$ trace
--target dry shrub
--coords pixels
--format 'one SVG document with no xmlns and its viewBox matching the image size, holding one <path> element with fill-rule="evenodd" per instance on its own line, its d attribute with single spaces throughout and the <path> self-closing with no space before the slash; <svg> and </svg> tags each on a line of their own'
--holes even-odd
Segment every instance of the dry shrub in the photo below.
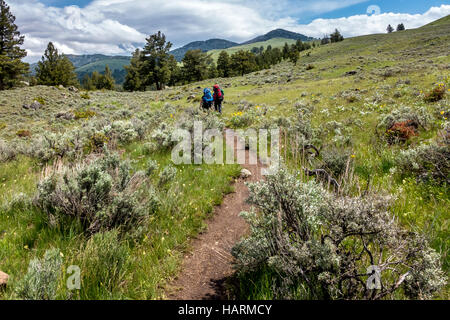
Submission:
<svg viewBox="0 0 450 320">
<path fill-rule="evenodd" d="M 31 131 L 27 130 L 20 130 L 16 132 L 16 135 L 21 138 L 30 138 L 32 135 Z"/>
<path fill-rule="evenodd" d="M 424 99 L 427 102 L 436 102 L 442 100 L 444 97 L 446 92 L 446 88 L 445 84 L 441 83 L 437 85 L 431 90 L 431 91 L 425 94 Z"/>
<path fill-rule="evenodd" d="M 389 144 L 403 143 L 409 140 L 412 136 L 417 136 L 418 124 L 411 120 L 407 121 L 399 122 L 393 124 L 391 128 L 387 129 L 385 136 L 386 139 Z"/>
<path fill-rule="evenodd" d="M 428 244 L 422 236 L 404 229 L 393 217 L 389 209 L 389 198 L 372 195 L 364 197 L 347 197 L 330 194 L 319 185 L 313 182 L 302 182 L 283 168 L 274 175 L 267 177 L 267 181 L 249 185 L 250 192 L 249 203 L 256 207 L 257 211 L 242 213 L 251 226 L 251 234 L 233 248 L 233 254 L 237 260 L 237 272 L 242 280 L 264 270 L 269 270 L 275 299 L 367 299 L 372 300 L 403 297 L 414 299 L 429 299 L 445 285 L 445 276 L 441 268 L 439 256 Z M 373 275 L 371 266 L 378 267 L 382 285 L 377 289 L 370 289 L 368 278 Z"/>
</svg>

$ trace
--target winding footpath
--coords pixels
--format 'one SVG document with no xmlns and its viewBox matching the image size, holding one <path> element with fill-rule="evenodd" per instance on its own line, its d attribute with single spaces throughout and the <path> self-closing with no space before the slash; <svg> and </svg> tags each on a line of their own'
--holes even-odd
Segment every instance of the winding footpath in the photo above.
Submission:
<svg viewBox="0 0 450 320">
<path fill-rule="evenodd" d="M 168 287 L 168 300 L 203 300 L 212 299 L 217 300 L 229 298 L 223 284 L 233 273 L 233 258 L 231 254 L 232 247 L 244 236 L 248 233 L 249 228 L 244 219 L 239 216 L 240 212 L 249 210 L 250 206 L 246 202 L 250 192 L 244 182 L 256 182 L 262 180 L 261 169 L 265 168 L 259 161 L 257 165 L 242 164 L 242 168 L 249 170 L 252 174 L 248 179 L 238 178 L 234 184 L 234 192 L 225 196 L 221 205 L 216 207 L 212 216 L 207 222 L 207 229 L 194 240 L 191 245 L 191 251 L 185 255 L 181 270 L 177 277 Z M 227 141 L 228 148 L 234 148 L 236 156 L 238 150 L 245 150 L 246 158 L 246 163 L 249 163 L 249 151 L 237 140 L 235 145 L 232 141 Z"/>
</svg>

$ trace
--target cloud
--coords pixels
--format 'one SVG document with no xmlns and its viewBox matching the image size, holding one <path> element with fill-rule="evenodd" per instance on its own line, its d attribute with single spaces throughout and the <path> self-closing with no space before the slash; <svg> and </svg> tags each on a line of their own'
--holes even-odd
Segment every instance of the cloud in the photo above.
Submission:
<svg viewBox="0 0 450 320">
<path fill-rule="evenodd" d="M 60 8 L 46 6 L 37 0 L 15 0 L 10 3 L 12 11 L 16 16 L 19 29 L 25 36 L 25 47 L 28 51 L 27 61 L 36 61 L 41 57 L 48 42 L 52 40 L 61 52 L 77 54 L 98 53 L 117 55 L 129 54 L 137 47 L 141 46 L 148 35 L 160 30 L 164 32 L 169 40 L 174 43 L 174 47 L 180 46 L 192 41 L 214 38 L 224 38 L 238 42 L 242 42 L 276 28 L 282 28 L 303 33 L 309 36 L 321 37 L 338 27 L 346 37 L 372 33 L 384 32 L 388 23 L 393 25 L 402 22 L 409 28 L 418 27 L 446 15 L 450 14 L 450 5 L 433 8 L 423 14 L 405 14 L 387 13 L 372 16 L 360 15 L 336 19 L 317 19 L 306 25 L 299 24 L 297 17 L 309 14 L 318 14 L 344 8 L 367 0 L 281 0 L 277 1 L 261 0 L 95 0 L 83 8 L 72 6 Z"/>
<path fill-rule="evenodd" d="M 349 37 L 386 32 L 386 28 L 390 24 L 395 28 L 399 23 L 404 23 L 405 27 L 409 29 L 420 27 L 450 14 L 450 5 L 443 5 L 439 7 L 433 7 L 423 14 L 386 13 L 375 15 L 358 15 L 334 19 L 317 19 L 306 25 L 300 25 L 290 27 L 294 31 L 307 34 L 314 37 L 320 37 L 331 32 L 337 27 L 345 37 Z"/>
</svg>

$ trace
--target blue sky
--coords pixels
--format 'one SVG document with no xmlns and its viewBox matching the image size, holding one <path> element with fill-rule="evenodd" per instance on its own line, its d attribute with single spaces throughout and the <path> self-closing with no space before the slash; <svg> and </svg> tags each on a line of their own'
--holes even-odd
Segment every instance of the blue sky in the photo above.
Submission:
<svg viewBox="0 0 450 320">
<path fill-rule="evenodd" d="M 243 42 L 277 28 L 282 28 L 315 37 L 321 37 L 337 28 L 347 37 L 385 32 L 387 24 L 396 25 L 403 22 L 407 28 L 416 28 L 450 14 L 450 1 L 434 0 L 376 0 L 372 1 L 360 0 L 89 0 L 6 0 L 16 17 L 19 29 L 25 36 L 25 47 L 28 52 L 28 61 L 38 60 L 50 40 L 63 52 L 70 54 L 82 54 L 101 53 L 113 55 L 128 55 L 143 44 L 147 36 L 160 30 L 164 32 L 175 48 L 193 41 L 215 38 L 222 38 L 238 42 Z M 377 14 L 367 14 L 368 6 L 379 6 Z"/>
</svg>

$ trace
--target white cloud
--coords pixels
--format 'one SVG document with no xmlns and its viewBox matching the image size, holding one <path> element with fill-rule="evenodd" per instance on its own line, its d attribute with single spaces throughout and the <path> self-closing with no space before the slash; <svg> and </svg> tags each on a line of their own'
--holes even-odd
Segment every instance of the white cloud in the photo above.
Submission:
<svg viewBox="0 0 450 320">
<path fill-rule="evenodd" d="M 306 25 L 300 25 L 290 27 L 294 31 L 307 34 L 314 37 L 321 37 L 325 34 L 328 34 L 337 28 L 347 37 L 351 37 L 376 33 L 382 33 L 386 32 L 386 28 L 390 24 L 395 28 L 398 24 L 403 23 L 407 29 L 417 28 L 450 14 L 450 5 L 443 5 L 440 7 L 433 7 L 423 14 L 386 13 L 375 15 L 359 15 L 334 19 L 317 19 Z"/>
<path fill-rule="evenodd" d="M 144 42 L 145 37 L 161 29 L 176 47 L 195 40 L 204 40 L 212 38 L 222 38 L 241 42 L 276 28 L 282 28 L 303 33 L 310 36 L 321 37 L 338 27 L 346 37 L 366 34 L 384 32 L 388 23 L 393 25 L 402 22 L 409 28 L 418 27 L 446 15 L 450 14 L 450 5 L 433 8 L 423 14 L 406 14 L 386 13 L 374 16 L 360 15 L 337 19 L 317 19 L 306 25 L 299 24 L 293 16 L 301 16 L 305 14 L 318 14 L 335 10 L 366 1 L 367 0 L 296 0 L 294 7 L 291 0 L 188 0 L 95 0 L 83 8 L 72 6 L 62 8 L 48 7 L 36 0 L 15 0 L 10 3 L 12 11 L 16 16 L 19 29 L 26 37 L 25 46 L 28 51 L 28 61 L 35 61 L 41 57 L 48 42 L 53 41 L 58 48 L 65 53 L 83 54 L 87 53 L 128 54 Z"/>
</svg>

